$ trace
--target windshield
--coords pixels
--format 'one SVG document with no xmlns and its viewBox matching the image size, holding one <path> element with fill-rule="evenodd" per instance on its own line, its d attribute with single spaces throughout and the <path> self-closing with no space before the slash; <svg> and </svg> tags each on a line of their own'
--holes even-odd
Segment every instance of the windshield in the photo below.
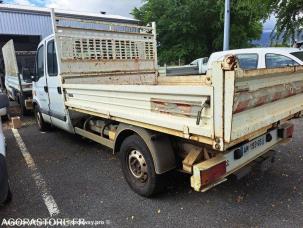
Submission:
<svg viewBox="0 0 303 228">
<path fill-rule="evenodd" d="M 300 52 L 296 52 L 290 53 L 290 54 L 296 57 L 302 61 L 303 61 L 303 51 L 298 51 Z"/>
</svg>

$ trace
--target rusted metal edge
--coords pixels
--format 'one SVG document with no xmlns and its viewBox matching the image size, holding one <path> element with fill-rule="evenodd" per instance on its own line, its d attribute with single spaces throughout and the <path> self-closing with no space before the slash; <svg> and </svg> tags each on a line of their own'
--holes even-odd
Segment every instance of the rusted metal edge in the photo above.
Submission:
<svg viewBox="0 0 303 228">
<path fill-rule="evenodd" d="M 156 74 L 156 71 L 143 71 L 137 72 L 139 71 L 129 72 L 125 72 L 117 71 L 119 72 L 112 71 L 114 72 L 90 72 L 86 74 L 87 73 L 78 73 L 78 74 L 74 72 L 67 72 L 60 74 L 62 77 L 67 78 L 87 77 L 92 77 L 109 76 L 114 76 L 119 75 L 122 77 L 124 76 L 120 74 L 132 75 L 141 74 L 139 75 L 150 74 Z"/>
<path fill-rule="evenodd" d="M 296 81 L 298 82 L 287 83 L 259 89 L 255 91 L 240 92 L 236 92 L 234 101 L 233 114 L 239 113 L 245 111 L 258 107 L 277 101 L 298 95 L 303 94 L 303 81 Z"/>
<path fill-rule="evenodd" d="M 211 83 L 211 77 L 203 75 L 204 76 L 190 75 L 188 76 L 166 76 L 162 76 L 158 77 L 158 84 L 163 85 L 198 85 L 196 84 L 203 85 L 210 85 Z"/>
<path fill-rule="evenodd" d="M 153 37 L 152 33 L 133 32 L 126 32 L 115 30 L 109 30 L 97 28 L 96 29 L 92 28 L 78 27 L 66 26 L 58 25 L 57 23 L 56 27 L 59 31 L 61 27 L 62 28 L 65 28 L 71 30 L 79 30 L 79 29 L 87 31 L 91 31 L 107 33 L 122 34 L 135 34 L 139 36 L 150 36 L 151 38 Z M 128 27 L 121 24 L 117 26 L 124 27 Z M 95 21 L 89 23 L 94 24 L 95 24 Z M 58 32 L 57 33 L 60 37 L 60 32 Z M 152 32 L 152 29 L 150 29 L 150 32 Z M 135 28 L 129 28 L 132 29 L 137 29 Z"/>
<path fill-rule="evenodd" d="M 151 104 L 151 110 L 152 112 L 163 113 L 170 115 L 180 116 L 191 117 L 197 117 L 198 113 L 201 108 L 201 102 L 194 101 L 190 101 L 174 100 L 169 99 L 151 98 L 150 102 Z"/>
<path fill-rule="evenodd" d="M 124 62 L 139 62 L 137 61 L 144 62 L 153 62 L 153 59 L 132 58 L 128 59 L 120 59 L 114 58 L 110 59 L 95 59 L 81 58 L 77 58 L 69 57 L 71 58 L 65 57 L 66 58 L 61 57 L 63 63 L 64 62 L 68 62 L 66 63 L 73 62 L 83 62 L 83 59 L 86 62 L 102 64 L 106 64 L 107 62 L 111 63 L 116 62 L 126 63 Z M 154 69 L 148 69 L 151 70 L 156 70 Z"/>
<path fill-rule="evenodd" d="M 101 24 L 111 26 L 120 26 L 125 27 L 136 28 L 146 30 L 152 30 L 152 27 L 136 25 L 127 23 L 120 22 L 122 23 L 109 22 L 97 20 L 87 19 L 82 19 L 69 17 L 57 16 L 54 18 L 57 20 L 64 20 L 75 21 L 84 23 L 95 24 Z M 56 25 L 57 27 L 62 26 L 60 27 L 64 27 L 66 26 Z"/>
<path fill-rule="evenodd" d="M 266 68 L 266 69 L 245 70 L 239 69 L 235 69 L 235 72 L 236 78 L 256 77 L 266 77 L 264 76 L 275 74 L 275 75 L 279 74 L 296 73 L 303 73 L 303 66 L 294 66 L 292 67 L 274 68 L 270 69 Z"/>
</svg>

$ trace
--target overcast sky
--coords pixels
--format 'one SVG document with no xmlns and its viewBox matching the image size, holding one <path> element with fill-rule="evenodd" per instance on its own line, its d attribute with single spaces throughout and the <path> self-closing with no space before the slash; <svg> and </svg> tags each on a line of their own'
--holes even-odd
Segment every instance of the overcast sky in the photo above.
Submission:
<svg viewBox="0 0 303 228">
<path fill-rule="evenodd" d="M 14 3 L 22 5 L 31 5 L 43 7 L 50 7 L 54 8 L 71 10 L 80 11 L 94 12 L 98 13 L 103 10 L 109 14 L 113 14 L 130 17 L 130 13 L 134 7 L 138 7 L 142 4 L 142 0 L 4 0 L 5 3 Z"/>
</svg>

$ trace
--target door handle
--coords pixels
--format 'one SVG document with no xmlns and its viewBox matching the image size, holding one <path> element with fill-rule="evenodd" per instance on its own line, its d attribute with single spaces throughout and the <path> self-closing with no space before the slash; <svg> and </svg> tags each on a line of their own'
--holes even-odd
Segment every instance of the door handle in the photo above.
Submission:
<svg viewBox="0 0 303 228">
<path fill-rule="evenodd" d="M 62 94 L 62 90 L 61 87 L 57 87 L 57 90 L 59 94 Z"/>
<path fill-rule="evenodd" d="M 44 86 L 44 90 L 47 94 L 48 92 L 48 87 L 46 86 Z"/>
</svg>

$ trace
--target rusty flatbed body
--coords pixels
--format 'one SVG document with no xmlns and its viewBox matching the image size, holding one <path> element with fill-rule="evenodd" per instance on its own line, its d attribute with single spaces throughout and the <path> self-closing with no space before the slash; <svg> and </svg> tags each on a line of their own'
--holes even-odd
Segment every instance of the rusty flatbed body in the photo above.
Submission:
<svg viewBox="0 0 303 228">
<path fill-rule="evenodd" d="M 214 63 L 211 73 L 204 75 L 192 75 L 173 77 L 160 76 L 158 72 L 157 57 L 156 28 L 154 23 L 150 26 L 143 26 L 57 17 L 54 12 L 52 14 L 54 33 L 40 44 L 39 48 L 55 44 L 58 66 L 58 77 L 47 76 L 49 103 L 49 112 L 41 112 L 38 92 L 34 99 L 38 124 L 42 125 L 41 119 L 61 128 L 80 135 L 112 148 L 114 153 L 122 153 L 122 167 L 126 178 L 130 186 L 141 195 L 148 196 L 155 192 L 155 185 L 156 177 L 174 169 L 178 169 L 191 175 L 191 186 L 198 191 L 204 191 L 224 181 L 225 177 L 258 160 L 264 160 L 274 153 L 269 153 L 273 147 L 291 138 L 294 127 L 287 121 L 299 116 L 303 109 L 303 66 L 297 66 L 275 69 L 263 69 L 247 71 L 239 69 L 235 56 L 227 56 L 223 61 Z M 33 84 L 38 91 L 40 85 L 43 94 L 40 77 Z M 63 118 L 56 117 L 60 107 Z M 150 160 L 145 158 L 151 156 Z"/>
</svg>

